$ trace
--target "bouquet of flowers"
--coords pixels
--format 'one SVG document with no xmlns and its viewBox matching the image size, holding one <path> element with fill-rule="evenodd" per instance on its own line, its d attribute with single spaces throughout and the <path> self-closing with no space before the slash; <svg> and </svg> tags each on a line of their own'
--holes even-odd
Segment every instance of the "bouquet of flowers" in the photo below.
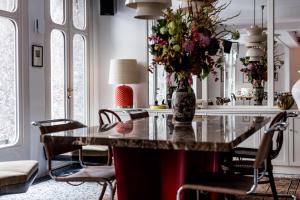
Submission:
<svg viewBox="0 0 300 200">
<path fill-rule="evenodd" d="M 232 39 L 237 39 L 239 36 L 239 32 L 227 30 L 225 26 L 222 25 L 223 22 L 236 16 L 223 20 L 218 17 L 219 13 L 227 7 L 229 3 L 216 7 L 217 0 L 204 0 L 200 6 L 193 7 L 190 0 L 189 2 L 188 12 L 181 8 L 174 11 L 170 9 L 165 10 L 162 19 L 157 20 L 157 24 L 152 27 L 152 34 L 149 38 L 150 44 L 150 52 L 153 57 L 152 63 L 149 69 L 150 71 L 157 65 L 163 65 L 166 71 L 167 72 L 175 75 L 175 80 L 178 84 L 181 81 L 190 79 L 191 75 L 197 75 L 198 78 L 203 79 L 207 77 L 211 73 L 215 76 L 215 80 L 218 80 L 216 69 L 222 66 L 223 58 L 223 49 L 221 43 L 223 38 L 229 34 L 231 34 Z"/>
<path fill-rule="evenodd" d="M 267 54 L 265 53 L 260 61 L 251 62 L 250 59 L 250 57 L 246 57 L 240 58 L 241 63 L 245 66 L 245 67 L 240 70 L 242 73 L 246 74 L 247 77 L 249 82 L 254 86 L 252 87 L 262 87 L 263 82 L 266 81 L 267 81 Z M 281 55 L 276 52 L 277 45 L 275 44 L 274 66 L 274 72 L 276 72 L 284 63 L 281 59 Z M 266 52 L 266 50 L 263 51 Z"/>
<path fill-rule="evenodd" d="M 247 77 L 249 82 L 254 86 L 252 87 L 261 87 L 263 82 L 263 81 L 267 81 L 267 66 L 265 62 L 265 61 L 254 62 L 250 62 L 250 57 L 242 57 L 244 58 L 240 58 L 240 60 L 245 67 L 240 70 L 241 72 L 246 74 Z"/>
</svg>

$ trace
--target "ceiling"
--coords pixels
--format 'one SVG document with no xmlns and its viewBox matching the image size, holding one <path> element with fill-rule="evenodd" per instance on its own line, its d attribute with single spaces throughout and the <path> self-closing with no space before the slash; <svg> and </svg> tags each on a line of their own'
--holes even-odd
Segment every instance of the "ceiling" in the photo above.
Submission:
<svg viewBox="0 0 300 200">
<path fill-rule="evenodd" d="M 230 5 L 221 13 L 221 17 L 228 17 L 240 12 L 240 16 L 229 21 L 236 25 L 250 24 L 253 23 L 254 13 L 254 0 L 232 0 Z M 300 0 L 275 0 L 275 23 L 279 23 L 299 22 L 300 25 Z M 256 16 L 257 22 L 261 23 L 261 16 L 262 14 L 261 5 L 265 5 L 264 14 L 264 23 L 266 23 L 267 11 L 267 0 L 256 0 Z M 220 4 L 224 3 L 229 2 L 229 0 L 220 0 Z"/>
<path fill-rule="evenodd" d="M 299 48 L 300 28 L 300 0 L 275 0 L 275 31 L 276 35 L 275 39 L 280 42 L 291 48 Z M 233 19 L 226 22 L 228 24 L 232 24 L 241 30 L 247 27 L 251 24 L 253 24 L 254 18 L 254 0 L 232 0 L 230 5 L 219 15 L 223 18 L 226 18 L 234 15 L 240 12 L 239 16 Z M 268 26 L 267 25 L 267 0 L 255 0 L 256 5 L 255 7 L 256 15 L 255 13 L 256 21 L 256 25 L 261 25 L 262 21 L 262 10 L 261 6 L 265 4 L 263 15 L 264 27 Z M 229 0 L 220 0 L 220 4 L 224 3 L 229 2 Z"/>
<path fill-rule="evenodd" d="M 276 39 L 284 44 L 289 47 L 294 48 L 298 48 L 300 39 L 300 0 L 275 0 L 275 32 L 277 36 Z M 220 17 L 224 19 L 235 15 L 239 13 L 241 14 L 237 17 L 227 21 L 226 24 L 231 25 L 240 30 L 240 32 L 245 34 L 245 28 L 246 28 L 253 24 L 254 18 L 254 0 L 231 0 L 230 4 L 226 9 L 221 12 Z M 256 15 L 256 24 L 261 26 L 262 20 L 262 11 L 261 6 L 265 5 L 263 17 L 264 27 L 268 26 L 267 25 L 267 0 L 255 0 L 256 6 L 255 5 Z M 172 5 L 176 8 L 181 0 L 172 0 Z M 230 0 L 219 0 L 219 4 L 229 3 Z"/>
</svg>

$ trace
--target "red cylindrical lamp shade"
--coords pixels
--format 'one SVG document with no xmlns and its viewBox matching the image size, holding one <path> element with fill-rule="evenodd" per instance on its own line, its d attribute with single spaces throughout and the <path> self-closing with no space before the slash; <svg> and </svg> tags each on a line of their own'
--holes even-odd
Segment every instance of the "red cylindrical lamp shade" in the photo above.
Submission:
<svg viewBox="0 0 300 200">
<path fill-rule="evenodd" d="M 115 92 L 115 103 L 116 107 L 125 108 L 132 108 L 133 106 L 133 91 L 131 87 L 129 86 L 123 85 L 119 85 L 121 86 L 116 87 Z"/>
</svg>

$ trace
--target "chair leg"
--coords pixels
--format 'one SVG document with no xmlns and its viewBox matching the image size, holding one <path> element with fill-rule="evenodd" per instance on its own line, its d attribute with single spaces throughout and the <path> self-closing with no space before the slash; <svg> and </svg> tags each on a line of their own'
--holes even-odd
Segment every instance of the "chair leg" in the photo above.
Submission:
<svg viewBox="0 0 300 200">
<path fill-rule="evenodd" d="M 107 184 L 106 182 L 105 182 L 102 187 L 102 190 L 99 197 L 99 200 L 102 200 L 104 196 L 106 190 Z"/>
<path fill-rule="evenodd" d="M 109 189 L 110 195 L 110 200 L 113 200 L 114 198 L 114 188 L 112 183 L 110 182 L 108 182 Z"/>
<path fill-rule="evenodd" d="M 271 168 L 269 166 L 267 170 L 268 172 L 268 176 L 272 192 L 274 200 L 278 200 L 278 196 L 275 184 L 273 173 Z"/>
<path fill-rule="evenodd" d="M 112 195 L 114 198 L 115 195 L 117 184 L 116 180 L 115 182 L 114 180 L 113 191 Z"/>
</svg>

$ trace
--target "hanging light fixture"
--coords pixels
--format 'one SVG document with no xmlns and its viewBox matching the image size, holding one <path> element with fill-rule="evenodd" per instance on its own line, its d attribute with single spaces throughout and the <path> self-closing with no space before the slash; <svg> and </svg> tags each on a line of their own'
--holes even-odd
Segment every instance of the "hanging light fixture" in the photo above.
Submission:
<svg viewBox="0 0 300 200">
<path fill-rule="evenodd" d="M 249 61 L 260 61 L 264 54 L 265 45 L 264 43 L 266 42 L 267 38 L 266 34 L 263 31 L 263 27 L 260 28 L 260 27 L 256 25 L 255 6 L 255 0 L 254 1 L 254 20 L 253 25 L 249 28 L 247 30 L 248 35 L 247 40 L 246 46 L 248 49 L 245 56 L 250 57 Z M 264 6 L 263 5 L 262 8 L 262 12 L 264 8 Z"/>
<path fill-rule="evenodd" d="M 162 16 L 162 10 L 172 5 L 171 0 L 126 0 L 125 5 L 131 8 L 137 9 L 134 17 L 138 19 L 156 19 Z"/>
</svg>

